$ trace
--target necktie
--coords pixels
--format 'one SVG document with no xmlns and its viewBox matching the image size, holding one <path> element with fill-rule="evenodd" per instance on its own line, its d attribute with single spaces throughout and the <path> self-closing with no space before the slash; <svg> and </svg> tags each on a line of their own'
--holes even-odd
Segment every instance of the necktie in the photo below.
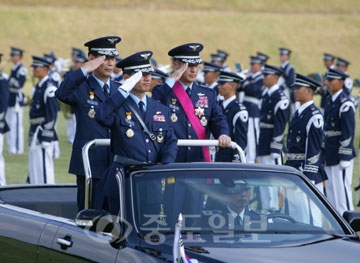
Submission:
<svg viewBox="0 0 360 263">
<path fill-rule="evenodd" d="M 220 105 L 222 109 L 224 109 L 223 102 L 223 100 L 219 100 L 219 105 Z"/>
<path fill-rule="evenodd" d="M 239 226 L 244 225 L 242 223 L 242 219 L 240 215 L 237 215 L 234 219 L 235 223 L 234 221 L 234 224 Z"/>
<path fill-rule="evenodd" d="M 139 108 L 142 118 L 144 118 L 145 114 L 144 106 L 144 102 L 142 101 L 141 101 L 139 103 L 138 102 Z"/>
<path fill-rule="evenodd" d="M 105 83 L 103 87 L 103 91 L 106 99 L 109 95 L 109 86 Z"/>
<path fill-rule="evenodd" d="M 190 98 L 191 96 L 191 90 L 189 86 L 186 90 L 186 91 L 189 96 Z"/>
</svg>

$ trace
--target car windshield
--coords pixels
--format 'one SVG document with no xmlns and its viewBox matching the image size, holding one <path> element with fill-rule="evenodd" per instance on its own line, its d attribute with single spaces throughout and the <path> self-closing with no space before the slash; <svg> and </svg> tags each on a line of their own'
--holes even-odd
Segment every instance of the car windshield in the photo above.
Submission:
<svg viewBox="0 0 360 263">
<path fill-rule="evenodd" d="M 177 170 L 136 172 L 132 175 L 131 185 L 132 195 L 133 215 L 137 231 L 143 236 L 152 231 L 163 233 L 172 233 L 181 213 L 182 217 L 181 232 L 204 233 L 215 233 L 221 231 L 234 231 L 240 233 L 256 233 L 272 235 L 277 234 L 318 234 L 345 235 L 344 230 L 337 220 L 319 198 L 308 186 L 302 178 L 294 174 L 249 170 L 218 170 L 191 169 L 181 171 Z"/>
</svg>

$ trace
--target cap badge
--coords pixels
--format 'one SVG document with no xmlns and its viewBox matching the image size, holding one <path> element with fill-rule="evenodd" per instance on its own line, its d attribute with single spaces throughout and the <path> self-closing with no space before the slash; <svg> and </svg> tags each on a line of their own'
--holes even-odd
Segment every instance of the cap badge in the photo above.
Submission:
<svg viewBox="0 0 360 263">
<path fill-rule="evenodd" d="M 189 47 L 194 51 L 196 51 L 199 46 L 200 45 L 190 45 Z"/>
<path fill-rule="evenodd" d="M 107 40 L 112 44 L 114 44 L 117 40 L 117 38 L 108 38 Z"/>
<path fill-rule="evenodd" d="M 145 59 L 143 60 L 147 60 L 148 58 L 151 54 L 152 53 L 146 53 L 139 55 L 143 58 Z"/>
</svg>

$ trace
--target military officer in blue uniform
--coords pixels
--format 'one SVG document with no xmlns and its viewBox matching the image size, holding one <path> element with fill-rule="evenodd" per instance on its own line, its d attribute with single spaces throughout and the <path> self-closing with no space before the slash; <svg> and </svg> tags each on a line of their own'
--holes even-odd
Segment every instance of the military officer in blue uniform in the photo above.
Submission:
<svg viewBox="0 0 360 263">
<path fill-rule="evenodd" d="M 290 114 L 292 115 L 295 111 L 299 105 L 300 104 L 296 102 L 294 98 L 294 89 L 293 85 L 295 78 L 295 70 L 294 66 L 290 63 L 290 57 L 292 52 L 290 49 L 286 48 L 279 48 L 279 52 L 281 64 L 281 68 L 283 72 L 283 73 L 279 80 L 279 85 L 280 87 L 284 92 L 290 101 Z"/>
<path fill-rule="evenodd" d="M 73 144 L 75 136 L 76 130 L 76 118 L 74 112 L 74 108 L 71 106 L 60 101 L 60 107 L 66 121 L 67 133 L 68 142 L 72 144 Z M 70 66 L 69 71 L 65 72 L 64 74 L 64 78 L 65 80 L 67 73 L 71 72 L 80 68 L 88 61 L 85 52 L 79 49 L 75 48 L 73 48 L 72 57 L 74 64 Z"/>
<path fill-rule="evenodd" d="M 216 92 L 206 87 L 198 85 L 195 81 L 202 60 L 199 55 L 203 48 L 203 45 L 199 43 L 188 43 L 169 50 L 168 55 L 172 57 L 172 67 L 174 70 L 167 79 L 164 84 L 153 89 L 153 98 L 159 101 L 170 108 L 171 112 L 171 117 L 176 135 L 178 139 L 208 139 L 211 133 L 219 142 L 219 147 L 226 147 L 230 144 L 229 129 L 226 119 L 218 103 Z M 179 147 L 176 162 L 182 162 L 211 161 L 208 147 Z"/>
<path fill-rule="evenodd" d="M 55 85 L 57 89 L 60 85 L 62 80 L 61 72 L 59 72 L 55 65 L 57 58 L 53 51 L 47 54 L 44 54 L 44 58 L 46 58 L 49 62 L 50 64 L 48 72 L 49 77 L 51 81 L 55 84 Z M 54 144 L 54 158 L 59 158 L 60 156 L 60 150 L 59 141 L 57 140 L 53 142 Z M 60 111 L 60 104 L 58 110 Z"/>
<path fill-rule="evenodd" d="M 337 56 L 335 67 L 336 65 L 336 68 L 342 71 L 348 75 L 348 76 L 344 81 L 343 88 L 347 95 L 351 97 L 352 92 L 353 88 L 353 81 L 350 76 L 349 76 L 347 71 L 350 64 L 350 62 L 345 59 L 338 57 Z"/>
<path fill-rule="evenodd" d="M 226 61 L 229 55 L 229 53 L 223 50 L 219 49 L 218 48 L 216 54 L 221 58 L 222 58 L 221 62 L 221 66 L 223 71 L 231 71 L 231 70 L 227 64 L 226 65 Z"/>
<path fill-rule="evenodd" d="M 5 160 L 3 154 L 3 152 L 4 134 L 9 131 L 9 127 L 7 123 L 5 118 L 8 106 L 9 98 L 9 94 L 8 75 L 0 71 L 0 186 L 2 186 L 6 185 L 5 164 Z M 0 55 L 0 63 L 3 55 L 1 52 Z"/>
<path fill-rule="evenodd" d="M 344 82 L 348 75 L 339 69 L 333 69 L 331 68 L 327 70 L 325 83 L 330 94 L 327 98 L 324 110 L 324 120 L 325 148 L 324 152 L 325 164 L 325 169 L 328 179 L 326 186 L 326 195 L 328 199 L 341 215 L 345 210 L 354 210 L 352 199 L 352 190 L 351 186 L 352 182 L 354 157 L 356 156 L 354 147 L 355 127 L 355 106 L 349 97 L 343 89 Z"/>
<path fill-rule="evenodd" d="M 115 67 L 113 72 L 111 76 L 111 79 L 116 82 L 120 84 L 123 82 L 123 73 L 121 68 L 119 68 Z M 122 59 L 123 58 L 117 57 L 116 59 L 116 63 L 119 63 Z"/>
<path fill-rule="evenodd" d="M 333 55 L 328 53 L 324 53 L 323 56 L 323 62 L 326 69 L 327 70 L 330 68 L 334 68 L 335 66 L 335 61 L 336 57 Z M 325 84 L 326 83 L 322 83 L 322 87 L 319 91 L 321 98 L 320 107 L 324 109 L 326 97 L 330 94 L 329 93 Z M 326 74 L 325 72 L 324 76 Z"/>
<path fill-rule="evenodd" d="M 50 62 L 45 57 L 33 56 L 33 62 L 31 66 L 33 69 L 33 76 L 39 79 L 39 81 L 36 85 L 33 94 L 29 114 L 30 121 L 29 136 L 29 151 L 28 155 L 29 175 L 29 182 L 32 184 L 55 184 L 54 164 L 53 161 L 54 143 L 52 143 L 58 139 L 55 130 L 58 110 L 59 110 L 58 100 L 55 96 L 56 86 L 49 77 L 48 73 Z"/>
<path fill-rule="evenodd" d="M 266 88 L 261 100 L 260 113 L 260 128 L 259 143 L 257 149 L 257 158 L 259 163 L 266 164 L 271 164 L 282 165 L 282 160 L 283 142 L 285 129 L 289 116 L 289 100 L 277 83 L 279 78 L 283 73 L 282 69 L 272 65 L 265 64 L 262 72 L 264 76 L 263 83 Z M 263 206 L 262 209 L 270 211 L 275 211 L 279 209 L 278 203 L 278 189 L 274 187 L 260 187 L 262 202 Z"/>
<path fill-rule="evenodd" d="M 77 198 L 79 211 L 84 208 L 85 176 L 82 158 L 82 147 L 88 142 L 94 139 L 110 139 L 110 129 L 100 124 L 95 118 L 99 111 L 99 106 L 105 101 L 106 97 L 118 92 L 118 84 L 110 80 L 111 73 L 116 64 L 116 59 L 118 52 L 115 45 L 120 42 L 121 38 L 117 36 L 106 36 L 89 41 L 84 44 L 88 49 L 88 61 L 80 68 L 74 71 L 67 73 L 61 85 L 55 94 L 59 100 L 73 107 L 75 114 L 77 123 L 76 128 L 76 133 L 73 145 L 69 168 L 69 173 L 76 175 L 77 179 L 78 194 Z M 111 153 L 108 147 L 96 147 L 89 152 L 89 158 L 92 175 L 92 200 L 94 200 L 96 185 L 98 181 L 110 164 L 112 157 Z"/>
<path fill-rule="evenodd" d="M 150 60 L 152 56 L 152 51 L 141 51 L 129 56 L 115 65 L 123 70 L 125 81 L 120 90 L 116 92 L 100 106 L 100 110 L 97 117 L 98 121 L 111 130 L 111 150 L 114 155 L 114 161 L 103 179 L 99 189 L 105 197 L 103 203 L 99 205 L 115 215 L 119 212 L 119 194 L 115 174 L 126 165 L 166 163 L 170 163 L 175 161 L 177 149 L 177 140 L 172 125 L 169 108 L 145 95 L 150 90 L 151 80 L 151 74 L 154 70 L 150 64 Z M 157 188 L 154 185 L 154 192 Z M 131 77 L 135 78 L 134 82 Z M 132 81 L 134 83 L 129 86 Z"/>
<path fill-rule="evenodd" d="M 327 178 L 324 172 L 322 164 L 322 148 L 324 121 L 322 113 L 315 105 L 313 99 L 313 95 L 322 85 L 309 77 L 296 73 L 295 84 L 295 100 L 300 102 L 300 106 L 295 113 L 289 125 L 287 140 L 286 164 L 302 171 L 315 185 L 324 194 L 323 183 Z"/>
<path fill-rule="evenodd" d="M 14 65 L 11 70 L 11 73 L 8 82 L 10 89 L 10 93 L 8 109 L 6 117 L 6 120 L 9 126 L 10 130 L 7 134 L 8 153 L 12 154 L 24 154 L 24 138 L 23 115 L 23 108 L 25 105 L 25 98 L 23 90 L 27 77 L 27 71 L 26 67 L 22 64 L 23 50 L 15 47 L 11 47 L 11 51 L 10 54 L 11 60 Z"/>
<path fill-rule="evenodd" d="M 218 83 L 217 81 L 219 73 L 221 69 L 222 68 L 218 65 L 214 63 L 208 62 L 204 62 L 204 65 L 202 70 L 204 75 L 204 79 L 205 85 L 214 90 L 218 95 L 219 93 L 218 87 Z M 218 98 L 219 100 L 219 95 Z"/>
<path fill-rule="evenodd" d="M 270 58 L 268 55 L 262 52 L 258 51 L 256 54 L 257 57 L 262 61 L 262 65 L 264 65 L 268 63 L 268 61 Z"/>
<path fill-rule="evenodd" d="M 148 94 L 149 95 L 150 95 L 152 91 L 155 86 L 160 85 L 164 83 L 166 79 L 167 78 L 169 77 L 168 73 L 165 72 L 155 67 L 153 72 L 151 72 L 151 77 L 152 77 L 150 90 Z"/>
<path fill-rule="evenodd" d="M 272 65 L 266 64 L 262 72 L 264 76 L 263 83 L 266 88 L 266 90 L 263 95 L 260 104 L 260 132 L 258 148 L 257 147 L 258 158 L 260 163 L 275 164 L 281 164 L 281 153 L 283 149 L 283 141 L 285 128 L 288 121 L 289 100 L 285 95 L 278 85 L 277 82 L 282 73 L 281 69 Z"/>
<path fill-rule="evenodd" d="M 219 94 L 224 97 L 224 101 L 222 102 L 222 106 L 223 112 L 227 119 L 231 139 L 235 142 L 245 151 L 247 146 L 248 122 L 248 112 L 245 107 L 237 100 L 236 96 L 236 92 L 243 78 L 237 74 L 233 72 L 220 71 L 218 78 L 219 88 Z M 216 153 L 215 157 L 215 161 L 220 162 L 231 162 L 237 159 L 235 157 L 236 153 L 232 148 L 220 149 Z"/>
<path fill-rule="evenodd" d="M 286 154 L 287 160 L 286 164 L 302 171 L 319 190 L 324 194 L 323 183 L 327 178 L 322 165 L 322 157 L 323 125 L 324 123 L 322 114 L 319 109 L 315 106 L 313 99 L 313 95 L 322 85 L 311 78 L 300 74 L 296 74 L 294 95 L 296 101 L 300 102 L 300 106 L 296 111 L 290 122 L 287 140 L 287 152 Z M 323 223 L 317 209 L 311 205 L 307 208 L 297 206 L 299 200 L 307 200 L 307 196 L 303 193 L 299 192 L 294 189 L 293 191 L 289 189 L 286 194 L 288 201 L 289 214 L 298 221 L 304 223 L 312 223 L 317 226 L 322 226 Z"/>
<path fill-rule="evenodd" d="M 256 159 L 256 150 L 258 142 L 260 129 L 259 124 L 260 126 L 260 101 L 265 88 L 263 84 L 262 64 L 262 60 L 257 56 L 250 56 L 250 67 L 251 73 L 242 83 L 240 89 L 244 94 L 242 102 L 248 111 L 249 117 L 248 124 L 249 122 L 248 129 L 249 129 L 247 143 L 246 159 L 247 163 L 255 163 Z"/>
</svg>

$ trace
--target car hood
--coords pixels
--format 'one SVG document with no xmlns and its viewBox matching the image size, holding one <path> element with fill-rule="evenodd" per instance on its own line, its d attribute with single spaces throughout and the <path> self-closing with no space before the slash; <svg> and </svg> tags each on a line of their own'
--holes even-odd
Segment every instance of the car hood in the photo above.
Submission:
<svg viewBox="0 0 360 263">
<path fill-rule="evenodd" d="M 318 263 L 321 262 L 337 262 L 357 262 L 359 259 L 360 242 L 356 242 L 342 239 L 331 239 L 333 240 L 324 241 L 320 243 L 310 244 L 293 247 L 279 247 L 257 248 L 230 248 L 208 247 L 203 248 L 208 252 L 208 254 L 202 253 L 196 253 L 186 250 L 186 254 L 191 258 L 197 259 L 200 262 L 238 262 L 257 263 L 263 262 L 272 263 L 305 262 L 309 263 L 314 262 Z"/>
</svg>

